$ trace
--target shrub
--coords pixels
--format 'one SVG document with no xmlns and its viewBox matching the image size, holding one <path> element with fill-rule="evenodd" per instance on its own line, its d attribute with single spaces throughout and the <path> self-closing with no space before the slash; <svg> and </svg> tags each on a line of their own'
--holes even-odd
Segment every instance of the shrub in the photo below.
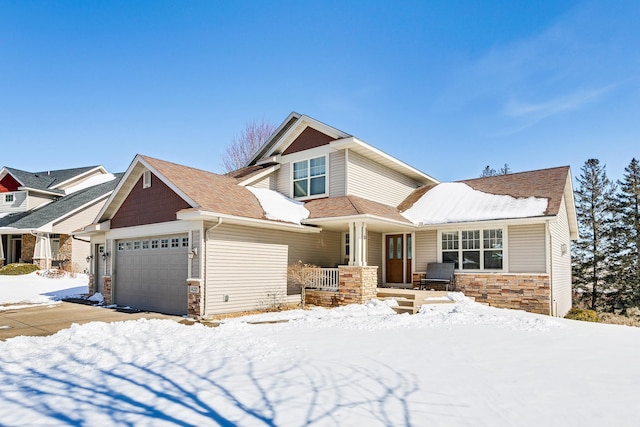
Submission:
<svg viewBox="0 0 640 427">
<path fill-rule="evenodd" d="M 591 322 L 600 322 L 598 315 L 594 310 L 578 308 L 573 306 L 564 318 L 575 320 Z"/>
<path fill-rule="evenodd" d="M 21 264 L 15 263 L 13 264 L 9 264 L 1 268 L 0 269 L 0 275 L 22 275 L 29 274 L 40 269 L 34 264 Z"/>
</svg>

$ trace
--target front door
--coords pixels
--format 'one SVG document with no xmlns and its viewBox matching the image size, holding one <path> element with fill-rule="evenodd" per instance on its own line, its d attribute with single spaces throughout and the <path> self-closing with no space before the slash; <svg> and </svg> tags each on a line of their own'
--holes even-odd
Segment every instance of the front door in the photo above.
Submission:
<svg viewBox="0 0 640 427">
<path fill-rule="evenodd" d="M 403 283 L 403 234 L 398 234 L 396 235 L 386 235 L 386 283 Z"/>
</svg>

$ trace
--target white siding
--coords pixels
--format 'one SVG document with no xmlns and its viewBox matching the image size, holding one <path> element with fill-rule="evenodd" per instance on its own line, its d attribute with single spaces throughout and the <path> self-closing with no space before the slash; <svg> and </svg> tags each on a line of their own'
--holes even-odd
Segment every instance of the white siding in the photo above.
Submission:
<svg viewBox="0 0 640 427">
<path fill-rule="evenodd" d="M 368 266 L 378 266 L 378 284 L 382 283 L 381 279 L 383 267 L 382 250 L 382 234 L 368 231 L 367 234 L 367 262 Z"/>
<path fill-rule="evenodd" d="M 570 238 L 570 234 L 565 201 L 563 197 L 561 204 L 558 217 L 558 221 L 550 224 L 551 244 L 551 268 L 552 292 L 553 298 L 552 305 L 552 309 L 555 315 L 562 317 L 569 311 L 572 305 L 572 290 Z M 566 251 L 563 255 L 563 244 Z"/>
<path fill-rule="evenodd" d="M 413 262 L 415 262 L 414 271 L 422 272 L 426 271 L 427 262 L 438 262 L 437 243 L 437 230 L 430 230 L 428 231 L 415 232 L 415 253 Z"/>
<path fill-rule="evenodd" d="M 347 190 L 348 194 L 358 196 L 381 203 L 393 206 L 397 206 L 415 189 L 419 187 L 419 184 L 398 172 L 392 170 L 350 150 L 348 153 L 347 172 Z"/>
<path fill-rule="evenodd" d="M 509 265 L 507 270 L 511 273 L 546 273 L 546 261 L 545 234 L 545 224 L 532 224 L 528 225 L 509 226 L 508 231 L 508 259 Z"/>
<path fill-rule="evenodd" d="M 17 191 L 19 192 L 0 193 L 0 212 L 22 212 L 26 211 L 31 208 L 28 204 L 27 191 Z M 7 202 L 5 196 L 13 194 L 13 201 Z"/>
<path fill-rule="evenodd" d="M 69 181 L 63 186 L 57 188 L 60 189 L 65 190 L 67 189 L 80 184 L 90 178 L 105 174 L 102 171 L 98 170 L 94 170 L 94 171 L 90 173 Z"/>
<path fill-rule="evenodd" d="M 341 149 L 340 151 L 332 152 L 329 158 L 329 197 L 345 196 L 345 172 L 346 168 L 345 151 Z"/>
<path fill-rule="evenodd" d="M 304 234 L 223 224 L 208 234 L 206 242 L 206 271 L 205 275 L 206 299 L 206 315 L 256 309 L 267 297 L 267 293 L 281 293 L 283 298 L 286 296 L 286 273 L 287 265 L 294 264 L 299 261 L 325 267 L 335 267 L 340 263 L 341 253 L 340 241 L 341 237 L 340 233 L 324 232 L 317 234 Z M 229 302 L 222 301 L 224 294 L 229 296 Z"/>
<path fill-rule="evenodd" d="M 191 236 L 190 248 L 191 250 L 195 249 L 197 253 L 191 259 L 191 278 L 200 278 L 200 259 L 202 255 L 201 241 L 200 230 L 193 230 Z"/>
</svg>

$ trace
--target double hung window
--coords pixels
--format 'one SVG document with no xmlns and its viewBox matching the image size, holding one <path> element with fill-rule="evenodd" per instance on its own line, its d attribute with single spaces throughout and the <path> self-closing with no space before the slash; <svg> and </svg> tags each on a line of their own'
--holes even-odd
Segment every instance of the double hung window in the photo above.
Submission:
<svg viewBox="0 0 640 427">
<path fill-rule="evenodd" d="M 441 244 L 442 262 L 450 262 L 455 263 L 455 268 L 465 270 L 502 270 L 504 266 L 503 263 L 503 229 L 485 229 L 483 230 L 468 230 L 445 232 L 441 232 Z"/>
<path fill-rule="evenodd" d="M 316 158 L 295 162 L 293 164 L 293 194 L 294 198 L 300 198 L 323 195 L 326 194 L 326 157 L 322 156 Z"/>
</svg>

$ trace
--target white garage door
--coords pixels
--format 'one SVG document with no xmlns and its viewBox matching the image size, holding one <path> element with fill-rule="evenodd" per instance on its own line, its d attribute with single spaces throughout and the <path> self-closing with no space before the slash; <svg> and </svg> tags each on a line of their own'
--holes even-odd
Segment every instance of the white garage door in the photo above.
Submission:
<svg viewBox="0 0 640 427">
<path fill-rule="evenodd" d="M 187 284 L 186 286 L 189 241 L 187 235 L 178 235 L 129 240 L 117 240 L 116 245 L 116 262 L 114 276 L 114 290 L 115 302 L 120 306 L 128 306 L 139 309 L 179 315 L 187 314 Z"/>
</svg>

